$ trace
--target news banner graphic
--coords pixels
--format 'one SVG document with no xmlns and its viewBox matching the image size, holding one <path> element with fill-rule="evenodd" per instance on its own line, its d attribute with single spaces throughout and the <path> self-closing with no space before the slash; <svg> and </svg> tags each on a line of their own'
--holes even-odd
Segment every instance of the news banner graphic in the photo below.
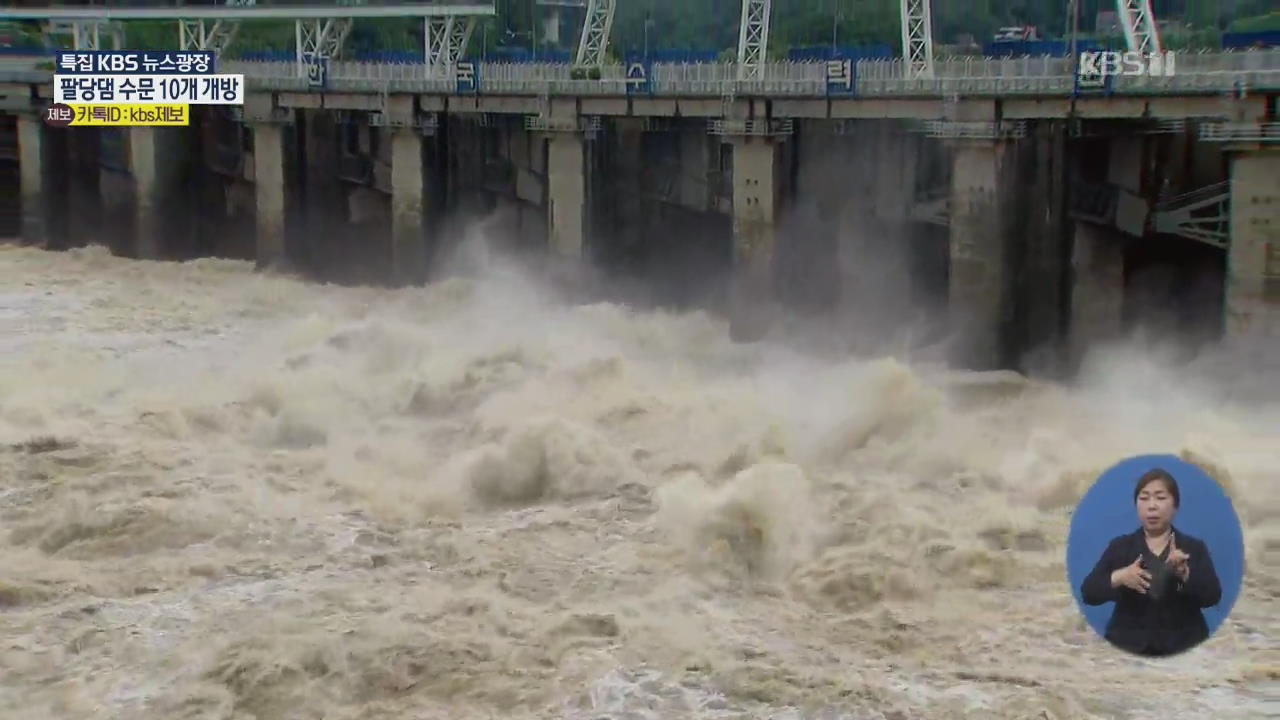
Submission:
<svg viewBox="0 0 1280 720">
<path fill-rule="evenodd" d="M 189 105 L 80 105 L 52 104 L 46 112 L 46 123 L 59 127 L 73 126 L 77 127 L 146 126 L 188 126 L 190 122 Z"/>
<path fill-rule="evenodd" d="M 199 51 L 57 51 L 54 84 L 54 105 L 50 107 L 47 119 L 51 124 L 77 126 L 165 126 L 189 124 L 190 105 L 243 105 L 245 93 L 244 75 L 238 74 L 217 74 L 215 53 Z"/>
</svg>

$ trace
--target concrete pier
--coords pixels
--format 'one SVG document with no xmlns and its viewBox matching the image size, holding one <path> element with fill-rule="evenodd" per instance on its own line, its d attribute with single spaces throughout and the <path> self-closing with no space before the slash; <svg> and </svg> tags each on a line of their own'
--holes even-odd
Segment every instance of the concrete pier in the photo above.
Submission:
<svg viewBox="0 0 1280 720">
<path fill-rule="evenodd" d="M 749 341 L 764 337 L 771 324 L 774 301 L 774 260 L 776 240 L 776 223 L 779 200 L 779 177 L 778 148 L 773 140 L 763 137 L 742 137 L 733 139 L 733 258 L 730 288 L 730 316 L 731 336 L 737 341 Z"/>
<path fill-rule="evenodd" d="M 1230 221 L 1231 235 L 1227 266 L 1225 335 L 1232 340 L 1280 340 L 1280 149 L 1255 149 L 1233 153 L 1230 167 Z"/>
<path fill-rule="evenodd" d="M 391 246 L 393 283 L 400 285 L 419 284 L 425 281 L 427 269 L 427 249 L 424 228 L 424 173 L 422 136 L 413 128 L 397 128 L 392 132 L 391 199 Z"/>
<path fill-rule="evenodd" d="M 997 369 L 1006 359 L 1006 330 L 1009 319 L 1009 245 L 1006 224 L 1005 165 L 1013 150 L 1008 143 L 997 141 L 971 141 L 957 145 L 954 152 L 951 195 L 949 313 L 953 337 L 953 361 L 973 369 Z"/>
<path fill-rule="evenodd" d="M 45 196 L 44 186 L 50 179 L 44 169 L 44 144 L 45 127 L 38 117 L 21 113 L 16 119 L 17 139 L 19 158 L 19 181 L 21 217 L 21 238 L 24 243 L 42 244 L 45 238 L 47 217 L 41 198 Z"/>
<path fill-rule="evenodd" d="M 259 269 L 280 268 L 287 262 L 285 235 L 285 185 L 283 127 L 277 123 L 259 122 L 252 126 L 254 151 L 253 156 L 254 165 L 256 240 L 256 264 Z"/>
<path fill-rule="evenodd" d="M 548 141 L 548 237 L 551 250 L 557 256 L 568 258 L 581 258 L 586 248 L 585 230 L 587 226 L 586 209 L 587 178 L 585 140 L 579 132 L 559 132 L 551 135 Z"/>
<path fill-rule="evenodd" d="M 56 249 L 65 247 L 68 241 L 69 217 L 64 200 L 69 192 L 67 130 L 47 127 L 35 114 L 20 114 L 17 119 L 21 213 L 21 234 L 22 242 Z"/>
<path fill-rule="evenodd" d="M 1055 371 L 1144 318 L 1137 310 L 1163 308 L 1179 333 L 1198 312 L 1203 337 L 1216 337 L 1221 301 L 1229 337 L 1276 336 L 1280 271 L 1280 162 L 1277 150 L 1230 140 L 1231 244 L 1208 206 L 1191 220 L 1179 219 L 1169 204 L 1208 188 L 1220 204 L 1226 171 L 1219 146 L 1193 130 L 1177 131 L 1132 119 L 1084 120 L 1082 126 L 1043 117 L 1010 124 L 918 128 L 906 117 L 797 118 L 810 105 L 690 101 L 666 114 L 643 98 L 628 99 L 628 117 L 609 115 L 612 105 L 555 99 L 458 108 L 406 94 L 373 96 L 251 93 L 240 113 L 204 110 L 192 128 L 51 128 L 29 113 L 16 122 L 19 192 L 11 194 L 25 241 L 53 248 L 109 240 L 115 253 L 144 258 L 237 257 L 331 281 L 407 285 L 427 282 L 436 256 L 445 270 L 461 244 L 481 235 L 505 251 L 549 254 L 557 283 L 601 279 L 635 302 L 725 312 L 734 341 L 762 340 L 782 313 L 830 335 L 844 348 L 938 346 L 941 321 L 951 323 L 953 363 L 967 368 Z M 998 117 L 997 104 L 947 118 L 961 124 Z M 1154 278 L 1144 304 L 1139 282 L 1144 271 Z M 599 265 L 603 272 L 577 273 L 584 264 Z"/>
<path fill-rule="evenodd" d="M 186 196 L 183 180 L 183 167 L 186 156 L 182 131 L 171 128 L 139 127 L 129 129 L 130 166 L 134 180 L 135 222 L 132 255 L 140 259 L 159 259 L 166 256 L 171 244 L 186 245 L 177 241 L 176 234 L 189 232 L 189 215 L 184 208 Z"/>
</svg>

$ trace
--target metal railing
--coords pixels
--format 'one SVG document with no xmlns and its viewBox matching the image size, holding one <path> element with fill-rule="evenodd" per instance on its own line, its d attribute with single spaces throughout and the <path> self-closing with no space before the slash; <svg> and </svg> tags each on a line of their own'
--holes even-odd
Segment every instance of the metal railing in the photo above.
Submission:
<svg viewBox="0 0 1280 720">
<path fill-rule="evenodd" d="M 964 140 L 971 139 L 995 139 L 999 138 L 1020 139 L 1026 137 L 1027 125 L 1025 121 L 1005 121 L 1001 122 L 985 121 L 950 121 L 928 120 L 921 124 L 926 135 L 933 138 Z"/>
<path fill-rule="evenodd" d="M 1280 144 L 1280 122 L 1271 122 L 1267 123 L 1210 123 L 1200 126 L 1200 139 L 1213 142 L 1244 142 L 1273 143 Z"/>
<path fill-rule="evenodd" d="M 792 135 L 794 131 L 794 121 L 788 118 L 776 119 L 763 119 L 717 118 L 710 121 L 708 127 L 709 133 L 713 135 L 778 136 Z"/>
<path fill-rule="evenodd" d="M 863 60 L 853 64 L 847 86 L 829 79 L 827 62 L 780 62 L 763 65 L 758 80 L 740 81 L 735 63 L 657 63 L 647 66 L 647 79 L 628 80 L 624 65 L 603 66 L 598 79 L 575 79 L 570 64 L 532 63 L 474 63 L 475 81 L 462 91 L 481 94 L 554 96 L 619 96 L 628 95 L 723 97 L 761 95 L 788 97 L 890 97 L 1017 96 L 1070 96 L 1079 92 L 1071 59 L 1054 57 L 990 58 L 968 57 L 937 59 L 932 78 L 909 78 L 902 60 Z M 1105 92 L 1124 95 L 1228 93 L 1280 90 L 1280 48 L 1247 52 L 1179 53 L 1174 76 L 1113 76 Z M 325 90 L 343 92 L 455 94 L 462 88 L 450 69 L 432 68 L 424 64 L 330 61 Z M 308 91 L 305 67 L 293 61 L 226 60 L 219 61 L 220 72 L 244 74 L 251 90 Z M 25 69 L 8 72 L 0 67 L 0 82 L 47 82 L 50 73 Z"/>
</svg>

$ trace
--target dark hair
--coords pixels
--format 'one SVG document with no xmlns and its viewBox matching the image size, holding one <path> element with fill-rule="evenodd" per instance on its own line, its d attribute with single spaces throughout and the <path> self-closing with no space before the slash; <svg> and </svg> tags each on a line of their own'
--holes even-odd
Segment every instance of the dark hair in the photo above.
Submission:
<svg viewBox="0 0 1280 720">
<path fill-rule="evenodd" d="M 1170 473 L 1163 469 L 1159 468 L 1154 468 L 1143 474 L 1138 480 L 1134 492 L 1134 502 L 1136 503 L 1139 495 L 1146 486 L 1157 481 L 1163 481 L 1173 498 L 1175 508 L 1180 507 L 1180 492 L 1177 482 Z"/>
</svg>

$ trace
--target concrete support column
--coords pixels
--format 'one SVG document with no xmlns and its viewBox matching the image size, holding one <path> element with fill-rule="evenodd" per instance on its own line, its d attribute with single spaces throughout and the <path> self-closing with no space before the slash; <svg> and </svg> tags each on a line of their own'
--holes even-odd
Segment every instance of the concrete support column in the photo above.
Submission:
<svg viewBox="0 0 1280 720">
<path fill-rule="evenodd" d="M 164 186 L 157 170 L 160 152 L 158 146 L 157 128 L 139 127 L 130 129 L 130 164 L 135 184 L 135 255 L 141 259 L 159 259 L 164 248 L 162 221 L 159 216 L 163 209 L 163 198 Z"/>
<path fill-rule="evenodd" d="M 17 119 L 21 213 L 21 237 L 23 242 L 56 249 L 66 248 L 69 215 L 65 201 L 69 188 L 67 137 L 69 130 L 50 128 L 38 116 L 21 114 Z"/>
<path fill-rule="evenodd" d="M 187 147 L 181 134 L 185 129 L 145 127 L 136 127 L 129 130 L 130 166 L 134 180 L 135 200 L 135 224 L 134 255 L 140 259 L 160 259 L 170 252 L 174 245 L 185 248 L 186 242 L 177 242 L 176 234 L 190 231 L 185 204 L 184 167 Z"/>
<path fill-rule="evenodd" d="M 427 252 L 423 205 L 424 189 L 423 138 L 414 128 L 398 128 L 392 132 L 391 182 L 392 186 L 391 213 L 392 271 L 393 283 L 399 285 L 419 284 L 425 282 L 427 269 Z"/>
<path fill-rule="evenodd" d="M 45 188 L 46 176 L 44 159 L 46 155 L 45 143 L 46 127 L 37 116 L 17 115 L 17 135 L 19 154 L 21 225 L 20 237 L 24 243 L 42 245 L 46 239 L 48 216 L 47 200 L 49 193 Z"/>
<path fill-rule="evenodd" d="M 1010 309 L 1008 256 L 1009 248 L 1002 197 L 1005 157 L 1011 150 L 1008 144 L 996 140 L 959 144 L 955 149 L 951 194 L 949 313 L 954 344 L 952 360 L 972 369 L 998 369 L 1006 359 L 1006 336 Z"/>
<path fill-rule="evenodd" d="M 1227 274 L 1225 335 L 1231 340 L 1274 341 L 1280 338 L 1280 151 L 1257 149 L 1235 153 L 1231 158 L 1230 177 L 1230 239 Z"/>
<path fill-rule="evenodd" d="M 1075 226 L 1072 261 L 1073 281 L 1071 296 L 1070 335 L 1072 354 L 1078 361 L 1090 346 L 1118 338 L 1122 332 L 1124 293 L 1124 246 L 1122 240 L 1115 231 L 1079 221 Z"/>
<path fill-rule="evenodd" d="M 276 123 L 260 122 L 252 125 L 254 152 L 253 158 L 254 162 L 256 237 L 256 264 L 259 269 L 279 268 L 287 262 L 285 235 L 285 181 L 283 127 Z"/>
<path fill-rule="evenodd" d="M 776 218 L 778 209 L 779 167 L 776 144 L 766 137 L 745 137 L 734 140 L 733 151 L 733 275 L 730 288 L 730 336 L 737 341 L 753 341 L 763 337 L 771 326 L 772 307 L 774 298 L 773 265 L 776 243 Z"/>
<path fill-rule="evenodd" d="M 585 228 L 587 227 L 586 208 L 587 177 L 585 139 L 579 132 L 557 132 L 550 137 L 548 149 L 548 239 L 553 254 L 560 257 L 581 258 L 586 248 Z"/>
</svg>

